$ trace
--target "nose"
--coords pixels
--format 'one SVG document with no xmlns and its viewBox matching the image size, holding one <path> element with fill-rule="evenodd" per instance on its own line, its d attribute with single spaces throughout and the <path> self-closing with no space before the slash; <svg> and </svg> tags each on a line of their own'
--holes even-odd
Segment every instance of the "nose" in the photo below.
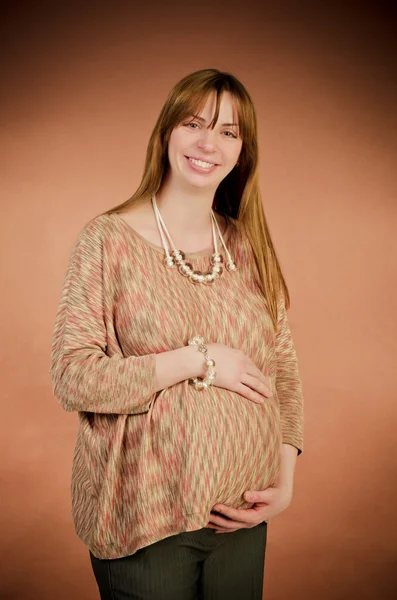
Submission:
<svg viewBox="0 0 397 600">
<path fill-rule="evenodd" d="M 210 152 L 216 149 L 215 137 L 216 135 L 215 130 L 203 127 L 200 132 L 200 135 L 197 143 L 198 143 L 199 148 L 207 152 Z"/>
</svg>

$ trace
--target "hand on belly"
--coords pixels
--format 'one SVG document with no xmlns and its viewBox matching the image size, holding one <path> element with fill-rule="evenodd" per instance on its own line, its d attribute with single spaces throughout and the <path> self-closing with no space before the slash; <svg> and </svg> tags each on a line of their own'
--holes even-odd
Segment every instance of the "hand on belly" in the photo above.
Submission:
<svg viewBox="0 0 397 600">
<path fill-rule="evenodd" d="M 292 499 L 292 490 L 282 487 L 270 487 L 261 491 L 250 491 L 245 493 L 244 497 L 246 501 L 253 502 L 253 507 L 246 509 L 236 509 L 222 504 L 218 504 L 213 507 L 210 520 L 206 527 L 214 529 L 216 533 L 221 533 L 232 532 L 242 528 L 251 528 L 256 526 L 264 521 L 268 521 L 286 509 L 289 505 Z"/>
</svg>

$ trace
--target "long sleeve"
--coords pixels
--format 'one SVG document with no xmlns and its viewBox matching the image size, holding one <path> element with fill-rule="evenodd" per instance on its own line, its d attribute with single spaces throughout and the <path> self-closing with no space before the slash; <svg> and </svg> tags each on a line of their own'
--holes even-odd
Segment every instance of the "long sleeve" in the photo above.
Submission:
<svg viewBox="0 0 397 600">
<path fill-rule="evenodd" d="M 112 269 L 106 269 L 107 281 L 104 285 L 104 263 L 106 256 L 103 233 L 96 223 L 91 221 L 81 231 L 70 257 L 63 283 L 60 301 L 56 316 L 53 337 L 50 369 L 53 393 L 65 411 L 80 411 L 101 413 L 130 414 L 144 412 L 148 407 L 155 394 L 154 387 L 155 382 L 156 354 L 150 354 L 143 356 L 123 356 L 117 345 L 117 339 L 113 332 L 108 333 L 105 312 L 110 315 L 112 310 L 112 301 L 110 273 Z M 110 333 L 112 336 L 110 356 L 108 345 Z"/>
<path fill-rule="evenodd" d="M 242 229 L 231 224 L 223 238 L 239 268 L 235 273 L 224 272 L 212 286 L 195 286 L 175 269 L 164 269 L 164 252 L 128 225 L 123 215 L 114 212 L 95 217 L 82 231 L 68 265 L 55 324 L 51 370 L 54 394 L 65 409 L 79 411 L 78 432 L 74 454 L 71 486 L 73 523 L 76 533 L 97 558 L 110 560 L 132 555 L 137 551 L 168 536 L 205 527 L 214 504 L 223 503 L 237 509 L 247 507 L 242 492 L 251 489 L 262 490 L 274 485 L 281 473 L 280 446 L 282 439 L 301 448 L 301 399 L 285 322 L 280 312 L 280 330 L 275 332 L 255 271 L 256 263 L 252 248 Z M 239 398 L 234 391 L 214 386 L 201 394 L 185 380 L 154 393 L 156 355 L 180 348 L 196 333 L 234 348 L 241 348 L 254 363 L 267 368 L 275 395 L 264 408 Z M 195 271 L 208 269 L 210 251 L 186 254 Z M 283 454 L 293 454 L 286 444 L 281 450 Z"/>
<path fill-rule="evenodd" d="M 287 312 L 285 306 L 284 298 L 282 297 L 279 308 L 278 327 L 278 331 L 276 335 L 276 348 L 277 364 L 276 387 L 280 405 L 282 436 L 283 443 L 287 443 L 295 446 L 298 450 L 298 455 L 302 453 L 303 449 L 303 403 L 302 386 L 298 366 L 298 361 L 288 321 Z"/>
</svg>

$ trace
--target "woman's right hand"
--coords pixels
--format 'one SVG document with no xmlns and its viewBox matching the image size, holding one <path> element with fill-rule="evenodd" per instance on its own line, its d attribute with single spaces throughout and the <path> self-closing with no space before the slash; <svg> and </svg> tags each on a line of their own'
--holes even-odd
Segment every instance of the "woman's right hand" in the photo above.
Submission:
<svg viewBox="0 0 397 600">
<path fill-rule="evenodd" d="M 233 391 L 256 403 L 264 403 L 266 398 L 272 397 L 272 393 L 269 380 L 259 368 L 255 366 L 251 359 L 240 350 L 221 344 L 216 343 L 207 345 L 209 357 L 215 361 L 215 370 L 216 374 L 213 385 Z"/>
</svg>

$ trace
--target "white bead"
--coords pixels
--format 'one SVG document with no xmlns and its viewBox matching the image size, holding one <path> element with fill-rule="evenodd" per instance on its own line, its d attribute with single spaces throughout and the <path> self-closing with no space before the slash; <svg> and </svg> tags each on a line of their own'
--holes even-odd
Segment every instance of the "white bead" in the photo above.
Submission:
<svg viewBox="0 0 397 600">
<path fill-rule="evenodd" d="M 174 265 L 174 261 L 172 257 L 166 257 L 164 261 L 166 267 L 168 268 L 172 268 Z"/>
<path fill-rule="evenodd" d="M 191 264 L 185 261 L 185 253 L 175 248 L 170 235 L 162 218 L 156 202 L 154 193 L 151 198 L 158 227 L 162 238 L 164 250 L 167 255 L 168 251 L 164 236 L 168 237 L 170 244 L 173 249 L 170 256 L 166 256 L 164 263 L 167 268 L 171 268 L 177 264 L 179 272 L 184 276 L 189 277 L 192 282 L 197 283 L 211 284 L 223 273 L 221 265 L 224 261 L 223 255 L 218 252 L 215 241 L 217 228 L 218 232 L 226 251 L 227 255 L 229 255 L 218 226 L 213 211 L 211 211 L 212 229 L 214 244 L 214 251 L 210 258 L 211 272 L 204 273 L 198 272 L 194 272 Z M 236 270 L 235 264 L 229 260 L 226 266 L 228 270 Z"/>
<path fill-rule="evenodd" d="M 223 257 L 219 253 L 215 253 L 211 256 L 210 261 L 210 262 L 213 266 L 215 264 L 219 264 L 223 262 Z"/>
</svg>

